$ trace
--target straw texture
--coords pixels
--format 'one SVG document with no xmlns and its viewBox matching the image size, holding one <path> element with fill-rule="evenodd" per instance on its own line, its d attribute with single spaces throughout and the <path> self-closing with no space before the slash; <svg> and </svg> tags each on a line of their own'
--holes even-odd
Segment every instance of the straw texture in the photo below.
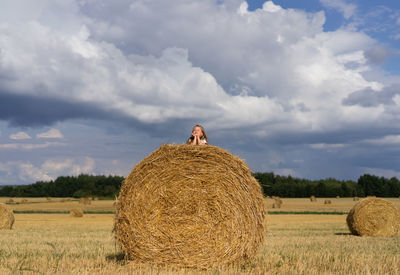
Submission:
<svg viewBox="0 0 400 275">
<path fill-rule="evenodd" d="M 74 217 L 83 217 L 83 210 L 78 208 L 74 208 L 70 210 L 70 215 Z"/>
<path fill-rule="evenodd" d="M 238 264 L 245 262 L 254 256 L 263 240 L 265 233 L 266 209 L 260 186 L 251 173 L 244 161 L 224 150 L 215 146 L 171 145 L 163 145 L 136 165 L 124 182 L 118 199 L 115 223 L 115 237 L 120 246 L 131 260 L 140 264 L 147 263 L 164 266 L 205 268 Z"/>
<path fill-rule="evenodd" d="M 395 235 L 399 232 L 400 226 L 400 213 L 393 203 L 383 199 L 370 197 L 359 201 L 350 211 L 346 220 L 349 228 L 352 234 L 363 236 L 390 237 Z"/>
<path fill-rule="evenodd" d="M 0 203 L 0 229 L 12 229 L 12 227 L 15 221 L 13 212 L 9 209 L 7 207 L 5 204 Z"/>
</svg>

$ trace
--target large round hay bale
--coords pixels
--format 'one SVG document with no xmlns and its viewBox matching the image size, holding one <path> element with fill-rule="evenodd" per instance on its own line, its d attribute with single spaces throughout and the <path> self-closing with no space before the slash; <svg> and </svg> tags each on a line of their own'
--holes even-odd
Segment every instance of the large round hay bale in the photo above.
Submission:
<svg viewBox="0 0 400 275">
<path fill-rule="evenodd" d="M 375 236 L 388 237 L 396 235 L 400 228 L 400 211 L 396 208 L 394 204 L 384 199 L 370 197 L 372 198 L 366 198 L 356 203 L 349 213 L 346 220 L 351 233 L 355 235 L 366 236 Z"/>
<path fill-rule="evenodd" d="M 245 163 L 239 158 L 220 148 L 213 146 L 173 145 L 163 145 L 135 166 L 122 185 L 118 200 L 115 224 L 115 237 L 122 249 L 132 261 L 142 264 L 147 263 L 163 266 L 190 267 L 205 268 L 238 264 L 245 262 L 254 256 L 264 238 L 265 232 L 266 208 L 260 186 Z"/>
<path fill-rule="evenodd" d="M 9 209 L 7 207 L 5 204 L 0 203 L 0 229 L 12 229 L 12 227 L 15 221 L 13 212 Z"/>
</svg>

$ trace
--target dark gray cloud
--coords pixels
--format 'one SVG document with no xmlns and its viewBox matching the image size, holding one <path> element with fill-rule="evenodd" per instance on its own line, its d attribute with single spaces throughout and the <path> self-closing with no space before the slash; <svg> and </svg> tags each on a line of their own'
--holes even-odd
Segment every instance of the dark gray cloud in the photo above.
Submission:
<svg viewBox="0 0 400 275">
<path fill-rule="evenodd" d="M 365 51 L 365 56 L 368 60 L 374 64 L 379 65 L 383 65 L 387 59 L 394 55 L 394 51 L 390 49 L 385 48 L 381 46 L 375 46 L 370 49 Z"/>
<path fill-rule="evenodd" d="M 29 95 L 22 95 L 0 92 L 0 119 L 8 122 L 11 127 L 41 127 L 50 126 L 60 122 L 71 120 L 90 120 L 99 121 L 89 123 L 105 129 L 111 134 L 117 134 L 137 130 L 147 133 L 153 137 L 169 137 L 165 142 L 173 142 L 190 132 L 192 126 L 203 122 L 190 119 L 173 119 L 163 123 L 144 123 L 123 113 L 112 111 L 107 111 L 92 104 L 87 104 L 80 102 L 67 101 L 55 98 L 31 96 Z"/>
<path fill-rule="evenodd" d="M 72 119 L 108 119 L 116 116 L 113 114 L 108 114 L 95 106 L 77 102 L 69 102 L 55 98 L 44 97 L 44 98 L 28 95 L 23 95 L 0 92 L 0 119 L 3 120 L 8 121 L 11 126 L 16 127 L 41 127 L 56 124 L 54 123 Z"/>
<path fill-rule="evenodd" d="M 400 95 L 400 85 L 392 85 L 388 87 L 385 87 L 382 91 L 378 91 L 368 88 L 354 92 L 350 94 L 342 101 L 345 106 L 359 105 L 365 107 L 375 107 L 381 104 L 386 105 L 394 105 L 395 103 L 394 98 L 396 95 Z"/>
</svg>

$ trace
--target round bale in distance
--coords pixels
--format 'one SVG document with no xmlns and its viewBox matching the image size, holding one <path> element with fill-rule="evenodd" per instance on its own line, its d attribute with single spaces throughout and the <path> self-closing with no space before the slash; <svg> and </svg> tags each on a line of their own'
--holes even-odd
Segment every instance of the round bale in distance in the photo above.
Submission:
<svg viewBox="0 0 400 275">
<path fill-rule="evenodd" d="M 266 208 L 260 186 L 245 163 L 239 158 L 216 146 L 174 145 L 163 145 L 136 165 L 122 185 L 118 200 L 115 222 L 115 237 L 120 246 L 131 260 L 140 264 L 147 263 L 164 266 L 206 268 L 240 264 L 247 261 L 254 256 L 263 240 L 265 233 Z"/>
<path fill-rule="evenodd" d="M 7 207 L 5 204 L 0 203 L 0 229 L 12 229 L 12 227 L 15 221 L 13 212 L 9 209 Z"/>
<path fill-rule="evenodd" d="M 399 231 L 400 227 L 400 213 L 394 204 L 384 199 L 369 197 L 371 198 L 366 198 L 356 203 L 349 213 L 346 220 L 349 228 L 352 234 L 362 236 L 389 237 L 396 235 Z"/>
<path fill-rule="evenodd" d="M 83 210 L 79 208 L 74 208 L 70 210 L 70 215 L 73 217 L 83 217 Z"/>
</svg>

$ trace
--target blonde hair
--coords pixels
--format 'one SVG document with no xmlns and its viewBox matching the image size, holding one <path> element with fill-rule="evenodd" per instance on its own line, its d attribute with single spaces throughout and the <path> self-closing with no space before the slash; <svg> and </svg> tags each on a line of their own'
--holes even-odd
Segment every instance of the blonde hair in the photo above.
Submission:
<svg viewBox="0 0 400 275">
<path fill-rule="evenodd" d="M 196 127 L 199 127 L 201 130 L 203 135 L 199 138 L 202 139 L 206 140 L 206 141 L 208 145 L 208 139 L 205 131 L 203 126 L 199 125 L 195 125 L 194 127 L 193 125 L 192 132 L 193 132 Z M 191 135 L 188 139 L 186 143 L 187 144 L 191 144 L 192 140 L 193 142 L 194 137 Z"/>
</svg>

